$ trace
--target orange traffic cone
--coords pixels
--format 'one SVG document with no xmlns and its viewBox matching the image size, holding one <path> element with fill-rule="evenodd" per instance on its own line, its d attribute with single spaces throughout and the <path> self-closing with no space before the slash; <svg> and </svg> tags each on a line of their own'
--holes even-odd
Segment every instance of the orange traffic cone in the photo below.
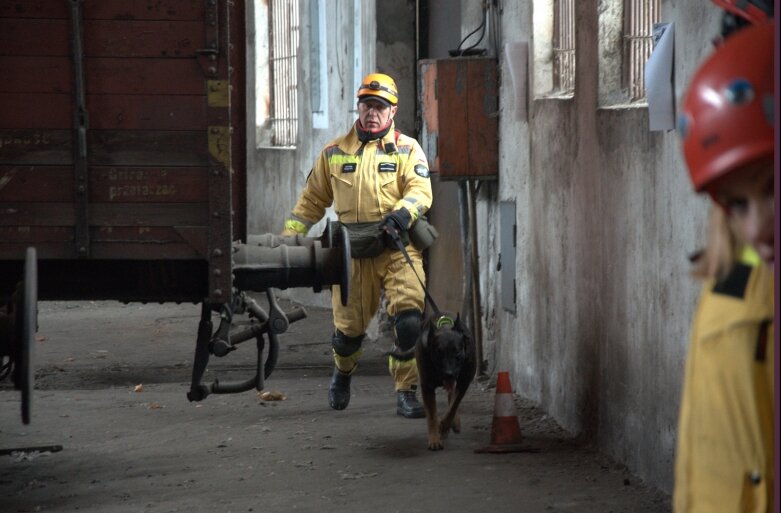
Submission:
<svg viewBox="0 0 781 513">
<path fill-rule="evenodd" d="M 494 415 L 491 433 L 491 441 L 489 445 L 474 451 L 478 453 L 499 453 L 522 452 L 535 452 L 534 448 L 522 443 L 522 436 L 518 419 L 515 410 L 511 386 L 508 372 L 500 371 L 497 375 Z"/>
</svg>

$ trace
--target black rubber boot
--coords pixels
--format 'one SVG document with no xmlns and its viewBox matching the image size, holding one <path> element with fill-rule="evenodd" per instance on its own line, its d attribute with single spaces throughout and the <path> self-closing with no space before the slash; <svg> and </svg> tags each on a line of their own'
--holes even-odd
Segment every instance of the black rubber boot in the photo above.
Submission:
<svg viewBox="0 0 781 513">
<path fill-rule="evenodd" d="M 417 400 L 414 389 L 407 391 L 397 391 L 397 414 L 406 418 L 421 418 L 425 417 L 425 411 L 421 403 Z"/>
<path fill-rule="evenodd" d="M 337 367 L 334 370 L 329 388 L 328 398 L 330 407 L 336 410 L 343 410 L 348 406 L 350 398 L 350 389 L 351 375 L 340 372 Z"/>
</svg>

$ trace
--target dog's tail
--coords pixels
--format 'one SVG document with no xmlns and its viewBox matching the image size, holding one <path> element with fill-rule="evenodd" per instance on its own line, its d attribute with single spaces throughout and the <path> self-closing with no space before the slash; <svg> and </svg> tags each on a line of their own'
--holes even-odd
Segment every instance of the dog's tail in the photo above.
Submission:
<svg viewBox="0 0 781 513">
<path fill-rule="evenodd" d="M 403 361 L 409 361 L 415 357 L 415 346 L 407 350 L 403 350 L 396 345 L 392 350 L 384 353 L 385 356 L 390 356 L 398 360 Z"/>
</svg>

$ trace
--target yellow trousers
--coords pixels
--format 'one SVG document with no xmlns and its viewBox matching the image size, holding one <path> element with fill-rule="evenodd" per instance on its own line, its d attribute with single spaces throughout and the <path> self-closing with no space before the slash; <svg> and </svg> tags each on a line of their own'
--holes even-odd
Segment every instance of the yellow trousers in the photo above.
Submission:
<svg viewBox="0 0 781 513">
<path fill-rule="evenodd" d="M 383 289 L 388 300 L 388 313 L 392 316 L 407 310 L 416 310 L 423 311 L 425 304 L 425 294 L 423 288 L 401 252 L 386 250 L 378 258 L 352 259 L 351 287 L 347 306 L 342 306 L 340 299 L 340 289 L 338 285 L 332 286 L 332 303 L 335 328 L 351 338 L 364 334 L 370 322 L 378 310 L 381 292 Z M 400 361 L 389 356 L 389 371 L 394 379 L 396 390 L 412 390 L 417 384 L 418 378 L 415 360 Z M 342 372 L 349 373 L 354 371 L 360 356 L 360 351 L 348 356 L 341 356 L 334 353 L 335 364 Z M 406 249 L 421 280 L 425 280 L 421 253 L 409 244 Z"/>
</svg>

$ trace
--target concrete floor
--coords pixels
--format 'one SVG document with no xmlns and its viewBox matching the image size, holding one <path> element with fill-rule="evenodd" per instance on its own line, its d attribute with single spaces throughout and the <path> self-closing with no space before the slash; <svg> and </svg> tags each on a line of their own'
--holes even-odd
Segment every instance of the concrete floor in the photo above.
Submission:
<svg viewBox="0 0 781 513">
<path fill-rule="evenodd" d="M 641 513 L 670 511 L 668 496 L 645 486 L 625 468 L 571 438 L 529 402 L 516 397 L 517 412 L 526 443 L 538 452 L 497 455 L 474 453 L 490 441 L 494 394 L 492 380 L 475 381 L 462 404 L 463 433 L 449 436 L 442 452 L 427 451 L 424 420 L 406 420 L 395 415 L 395 399 L 382 355 L 391 341 L 367 342 L 361 366 L 353 381 L 353 398 L 347 411 L 331 411 L 326 399 L 330 368 L 330 316 L 327 310 L 307 308 L 309 316 L 282 335 L 278 367 L 266 383 L 266 390 L 283 392 L 285 401 L 263 402 L 254 391 L 233 395 L 211 395 L 198 404 L 186 400 L 200 308 L 196 305 L 124 305 L 113 302 L 41 302 L 36 349 L 36 388 L 31 425 L 23 426 L 19 412 L 19 393 L 0 382 L 0 449 L 61 445 L 60 452 L 16 452 L 0 457 L 0 512 L 291 512 L 494 512 Z M 221 360 L 213 357 L 205 379 L 240 380 L 252 375 L 255 349 L 249 343 Z"/>
</svg>

